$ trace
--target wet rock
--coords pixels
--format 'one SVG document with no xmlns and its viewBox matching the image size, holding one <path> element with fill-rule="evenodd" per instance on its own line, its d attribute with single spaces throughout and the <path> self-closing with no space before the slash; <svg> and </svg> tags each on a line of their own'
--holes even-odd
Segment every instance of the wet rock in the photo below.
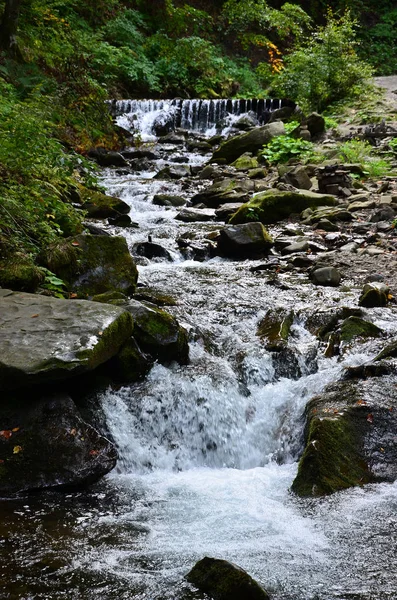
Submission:
<svg viewBox="0 0 397 600">
<path fill-rule="evenodd" d="M 182 197 L 178 195 L 166 194 L 156 194 L 153 198 L 153 204 L 160 206 L 171 207 L 178 207 L 182 206 L 186 204 L 186 200 Z"/>
<path fill-rule="evenodd" d="M 114 291 L 110 291 L 102 294 L 99 294 L 92 297 L 92 302 L 108 303 L 112 304 L 115 300 L 116 301 L 124 302 L 128 300 L 127 296 L 120 292 Z"/>
<path fill-rule="evenodd" d="M 164 362 L 177 361 L 183 364 L 187 364 L 189 357 L 189 353 L 187 333 L 185 329 L 181 327 L 175 317 L 153 305 L 132 300 L 126 305 L 126 309 L 132 314 L 134 321 L 134 337 L 143 351 Z"/>
<path fill-rule="evenodd" d="M 340 337 L 341 341 L 347 343 L 358 337 L 378 337 L 382 335 L 383 331 L 378 327 L 372 323 L 361 318 L 356 316 L 351 316 L 346 319 L 342 322 L 340 333 Z"/>
<path fill-rule="evenodd" d="M 112 167 L 110 166 L 119 167 L 123 167 L 128 166 L 128 163 L 122 154 L 118 152 L 112 151 L 108 151 L 105 149 L 100 147 L 91 150 L 88 152 L 88 156 L 97 162 L 100 166 L 107 167 Z"/>
<path fill-rule="evenodd" d="M 240 257 L 249 256 L 267 253 L 273 244 L 273 240 L 261 223 L 255 222 L 225 227 L 220 233 L 218 244 L 218 251 L 223 255 Z"/>
<path fill-rule="evenodd" d="M 230 217 L 233 214 L 241 207 L 243 203 L 242 202 L 239 202 L 235 203 L 227 203 L 222 205 L 214 211 L 217 219 L 218 220 L 227 222 Z"/>
<path fill-rule="evenodd" d="M 387 360 L 383 361 L 363 364 L 357 366 L 347 367 L 343 375 L 343 379 L 347 380 L 352 379 L 366 379 L 374 377 L 379 377 L 384 375 L 397 374 L 397 365 L 393 362 L 389 362 Z"/>
<path fill-rule="evenodd" d="M 285 129 L 284 124 L 280 121 L 275 122 L 259 127 L 249 132 L 230 139 L 220 145 L 219 149 L 214 152 L 212 160 L 214 162 L 221 160 L 230 163 L 246 152 L 250 152 L 254 154 L 273 138 L 281 135 L 285 135 Z"/>
<path fill-rule="evenodd" d="M 316 285 L 325 286 L 331 286 L 335 287 L 339 286 L 341 279 L 341 275 L 339 271 L 334 267 L 323 267 L 314 269 L 310 276 L 311 281 Z"/>
<path fill-rule="evenodd" d="M 133 293 L 135 289 L 138 275 L 135 263 L 129 252 L 125 238 L 116 236 L 104 236 L 80 235 L 62 241 L 49 247 L 41 258 L 43 264 L 67 284 L 68 289 L 84 297 L 91 296 L 113 290 L 119 291 L 128 295 Z"/>
<path fill-rule="evenodd" d="M 14 396 L 3 398 L 0 410 L 0 426 L 7 435 L 0 436 L 0 496 L 52 488 L 80 488 L 93 483 L 114 468 L 117 458 L 117 453 L 114 446 L 81 418 L 72 400 L 65 394 L 60 393 L 34 400 L 29 392 L 22 398 Z"/>
<path fill-rule="evenodd" d="M 257 334 L 259 337 L 267 342 L 266 349 L 271 350 L 281 349 L 285 347 L 290 333 L 294 318 L 294 311 L 282 308 L 278 308 L 274 309 L 270 309 L 258 325 Z"/>
<path fill-rule="evenodd" d="M 132 222 L 130 216 L 125 214 L 126 215 L 118 215 L 115 217 L 110 217 L 107 222 L 111 225 L 122 228 L 134 227 L 137 225 L 136 224 Z"/>
<path fill-rule="evenodd" d="M 78 300 L 64 300 L 38 295 L 13 292 L 1 289 L 0 296 L 0 389 L 14 389 L 68 378 L 81 373 L 91 371 L 114 356 L 125 341 L 132 335 L 133 325 L 131 317 L 125 310 L 110 305 Z"/>
<path fill-rule="evenodd" d="M 207 141 L 199 140 L 189 140 L 187 144 L 188 151 L 192 151 L 196 150 L 202 153 L 212 152 L 212 147 Z"/>
<path fill-rule="evenodd" d="M 255 218 L 264 224 L 270 224 L 275 223 L 288 217 L 292 214 L 300 213 L 307 208 L 313 208 L 326 205 L 331 206 L 336 202 L 333 196 L 319 194 L 309 191 L 281 191 L 273 189 L 258 194 L 240 208 L 230 219 L 230 223 L 235 224 L 247 222 L 251 221 Z"/>
<path fill-rule="evenodd" d="M 245 131 L 243 130 L 248 130 L 258 125 L 258 121 L 255 116 L 252 115 L 252 116 L 248 114 L 241 117 L 233 124 L 233 127 L 240 130 Z"/>
<path fill-rule="evenodd" d="M 158 160 L 160 157 L 160 155 L 150 150 L 130 149 L 121 152 L 122 155 L 127 159 L 139 159 Z"/>
<path fill-rule="evenodd" d="M 170 262 L 174 261 L 169 251 L 159 244 L 148 241 L 136 244 L 132 249 L 134 254 L 145 257 L 151 260 L 155 258 L 160 258 Z"/>
<path fill-rule="evenodd" d="M 169 133 L 173 131 L 174 127 L 174 116 L 171 112 L 163 111 L 158 114 L 154 120 L 152 125 L 152 129 L 153 133 L 157 136 L 165 136 Z"/>
<path fill-rule="evenodd" d="M 165 144 L 182 145 L 184 144 L 186 140 L 184 135 L 179 133 L 179 134 L 175 132 L 171 132 L 167 134 L 166 135 L 162 134 L 157 143 L 160 144 Z"/>
<path fill-rule="evenodd" d="M 123 384 L 138 381 L 144 378 L 153 365 L 153 358 L 143 352 L 138 345 L 135 339 L 131 337 L 124 343 L 117 354 L 105 364 L 104 373 L 110 376 L 112 381 Z"/>
<path fill-rule="evenodd" d="M 367 283 L 364 285 L 362 293 L 359 299 L 359 305 L 367 308 L 387 306 L 386 305 L 388 301 L 389 290 L 388 286 L 382 283 L 372 282 L 374 283 Z"/>
<path fill-rule="evenodd" d="M 191 174 L 189 165 L 171 165 L 173 166 L 168 166 L 159 171 L 154 177 L 154 179 L 167 180 L 175 179 L 174 180 L 189 176 Z"/>
<path fill-rule="evenodd" d="M 286 246 L 281 250 L 282 254 L 291 254 L 301 252 L 307 252 L 309 249 L 309 243 L 306 239 L 302 241 L 298 241 L 293 243 Z"/>
<path fill-rule="evenodd" d="M 334 223 L 332 223 L 329 219 L 325 218 L 321 218 L 315 225 L 318 229 L 329 232 L 335 232 L 339 230 L 338 226 Z"/>
<path fill-rule="evenodd" d="M 202 222 L 211 221 L 215 219 L 215 210 L 211 209 L 202 209 L 186 208 L 181 210 L 175 218 L 177 220 L 185 222 Z"/>
<path fill-rule="evenodd" d="M 201 203 L 210 208 L 218 208 L 220 205 L 228 203 L 245 202 L 248 198 L 250 193 L 254 191 L 255 186 L 254 182 L 247 180 L 224 179 L 224 180 L 217 182 L 194 195 L 191 200 L 192 204 L 195 205 Z"/>
<path fill-rule="evenodd" d="M 395 441 L 395 433 L 397 425 L 397 402 L 394 390 L 396 383 L 396 376 L 386 375 L 366 380 L 356 379 L 338 382 L 327 387 L 324 392 L 309 403 L 306 410 L 306 440 L 305 449 L 299 464 L 298 472 L 291 489 L 300 496 L 321 496 L 340 490 L 374 481 L 394 481 L 397 477 L 397 453 Z"/>
<path fill-rule="evenodd" d="M 117 197 L 109 196 L 100 191 L 87 188 L 83 186 L 79 186 L 79 191 L 81 199 L 81 208 L 86 211 L 88 216 L 92 218 L 100 219 L 119 216 L 121 214 L 126 214 L 130 212 L 130 206 L 125 202 Z"/>
<path fill-rule="evenodd" d="M 386 359 L 394 358 L 397 357 L 397 341 L 393 341 L 387 345 L 375 358 L 374 361 L 380 361 Z"/>
<path fill-rule="evenodd" d="M 186 576 L 187 581 L 191 583 L 210 596 L 215 600 L 270 600 L 268 593 L 245 571 L 236 565 L 227 561 L 219 559 L 204 557 L 202 560 L 198 561 L 190 572 Z"/>
<path fill-rule="evenodd" d="M 36 265 L 31 257 L 20 252 L 16 252 L 11 256 L 7 256 L 4 260 L 0 260 L 0 287 L 6 288 L 17 291 L 34 292 L 45 279 L 45 275 L 41 269 Z"/>
</svg>

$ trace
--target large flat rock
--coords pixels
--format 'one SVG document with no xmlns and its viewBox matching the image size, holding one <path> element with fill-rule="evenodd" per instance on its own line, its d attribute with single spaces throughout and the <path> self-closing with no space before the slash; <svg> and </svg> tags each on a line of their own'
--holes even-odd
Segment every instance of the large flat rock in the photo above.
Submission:
<svg viewBox="0 0 397 600">
<path fill-rule="evenodd" d="M 127 311 L 115 306 L 82 300 L 66 300 L 0 289 L 0 390 L 16 389 L 30 385 L 68 378 L 78 374 L 92 370 L 109 359 L 117 353 L 121 345 L 133 334 L 133 319 Z"/>
</svg>

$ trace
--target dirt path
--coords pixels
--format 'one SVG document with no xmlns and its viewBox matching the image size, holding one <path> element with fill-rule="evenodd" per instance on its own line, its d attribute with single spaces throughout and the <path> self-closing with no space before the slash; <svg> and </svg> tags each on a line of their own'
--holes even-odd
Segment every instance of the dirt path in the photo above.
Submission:
<svg viewBox="0 0 397 600">
<path fill-rule="evenodd" d="M 378 77 L 374 78 L 374 83 L 381 88 L 385 89 L 386 93 L 386 98 L 389 102 L 393 104 L 393 106 L 397 108 L 397 75 L 393 76 Z"/>
</svg>

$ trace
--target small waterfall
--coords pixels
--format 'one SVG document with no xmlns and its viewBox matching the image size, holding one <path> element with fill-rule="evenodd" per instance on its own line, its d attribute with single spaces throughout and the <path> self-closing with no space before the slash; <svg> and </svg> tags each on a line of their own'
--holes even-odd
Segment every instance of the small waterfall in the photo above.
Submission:
<svg viewBox="0 0 397 600">
<path fill-rule="evenodd" d="M 242 115 L 249 113 L 261 124 L 266 123 L 269 119 L 271 113 L 281 108 L 286 107 L 296 108 L 296 104 L 290 100 L 278 99 L 177 99 L 153 100 L 149 99 L 143 100 L 128 99 L 124 100 L 113 100 L 110 104 L 111 114 L 116 117 L 119 124 L 127 129 L 139 132 L 143 140 L 152 139 L 159 127 L 171 130 L 178 128 L 209 134 L 208 132 L 214 133 L 228 125 Z"/>
</svg>

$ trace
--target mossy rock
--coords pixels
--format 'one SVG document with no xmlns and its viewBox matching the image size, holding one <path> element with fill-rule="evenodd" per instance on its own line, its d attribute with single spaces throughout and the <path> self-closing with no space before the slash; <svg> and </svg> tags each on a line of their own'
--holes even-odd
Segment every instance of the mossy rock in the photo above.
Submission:
<svg viewBox="0 0 397 600">
<path fill-rule="evenodd" d="M 262 149 L 264 144 L 266 144 L 274 138 L 281 135 L 285 135 L 285 129 L 284 124 L 280 121 L 267 124 L 262 127 L 258 127 L 249 132 L 232 138 L 221 144 L 219 148 L 213 154 L 212 162 L 217 162 L 221 164 L 222 161 L 229 163 L 233 162 L 243 154 L 247 152 L 255 154 Z"/>
<path fill-rule="evenodd" d="M 117 453 L 113 444 L 82 419 L 73 402 L 66 394 L 60 393 L 45 397 L 32 397 L 31 391 L 23 396 L 10 395 L 2 398 L 0 410 L 0 426 L 2 433 L 0 437 L 0 492 L 1 496 L 51 488 L 79 489 L 93 483 L 114 468 L 117 458 Z"/>
<path fill-rule="evenodd" d="M 20 253 L 16 253 L 12 256 L 8 257 L 4 260 L 0 262 L 0 287 L 17 291 L 35 292 L 39 286 L 44 281 L 45 277 L 43 272 L 33 261 L 30 257 Z"/>
<path fill-rule="evenodd" d="M 96 302 L 105 303 L 112 303 L 115 301 L 120 301 L 124 304 L 127 300 L 128 302 L 128 297 L 124 294 L 120 292 L 112 290 L 101 294 L 98 294 L 92 297 L 92 301 Z"/>
<path fill-rule="evenodd" d="M 231 165 L 238 170 L 245 171 L 258 168 L 259 166 L 258 159 L 247 153 L 242 155 L 235 161 Z"/>
<path fill-rule="evenodd" d="M 250 222 L 256 220 L 264 224 L 272 224 L 289 217 L 292 214 L 298 214 L 308 208 L 313 208 L 325 205 L 333 205 L 337 202 L 333 196 L 307 191 L 299 191 L 287 192 L 274 189 L 259 193 L 246 203 L 233 215 L 229 221 L 230 224 L 237 224 Z"/>
<path fill-rule="evenodd" d="M 298 472 L 291 489 L 300 496 L 320 496 L 330 494 L 336 491 L 377 481 L 395 481 L 397 477 L 397 452 L 394 437 L 397 424 L 395 387 L 397 379 L 395 373 L 382 376 L 379 370 L 379 376 L 367 379 L 355 379 L 337 382 L 327 387 L 322 394 L 309 402 L 306 411 L 306 434 L 305 449 L 299 463 Z"/>
<path fill-rule="evenodd" d="M 154 305 L 147 303 L 142 303 L 131 299 L 125 307 L 132 315 L 134 319 L 134 337 L 143 351 L 148 353 L 155 358 L 163 362 L 177 361 L 182 364 L 187 364 L 189 357 L 189 352 L 187 331 L 179 325 L 178 321 L 170 314 Z"/>
<path fill-rule="evenodd" d="M 215 600 L 270 600 L 268 593 L 245 571 L 236 565 L 225 560 L 206 557 L 205 556 L 202 560 L 198 561 L 192 569 L 186 576 L 187 581 L 191 583 L 210 596 Z"/>
<path fill-rule="evenodd" d="M 389 287 L 382 283 L 378 283 L 374 282 L 372 283 L 368 283 L 364 285 L 362 293 L 359 299 L 359 305 L 368 308 L 379 307 L 383 307 L 387 304 L 389 297 Z"/>
<path fill-rule="evenodd" d="M 120 349 L 118 353 L 106 365 L 106 373 L 109 374 L 113 381 L 120 383 L 128 383 L 137 381 L 143 379 L 153 365 L 153 360 L 147 355 L 141 351 L 135 339 L 132 336 Z"/>
<path fill-rule="evenodd" d="M 98 219 L 102 219 L 110 217 L 114 217 L 120 214 L 126 214 L 130 212 L 130 206 L 125 202 L 119 198 L 108 195 L 100 191 L 87 188 L 85 186 L 79 185 L 78 189 L 80 194 L 81 202 L 81 208 L 86 211 L 89 217 Z"/>
<path fill-rule="evenodd" d="M 382 330 L 378 327 L 372 323 L 355 316 L 351 316 L 342 322 L 340 336 L 341 341 L 345 342 L 349 342 L 358 337 L 378 337 L 382 335 Z"/>
<path fill-rule="evenodd" d="M 109 292 L 120 292 L 127 295 L 132 295 L 135 291 L 138 275 L 135 263 L 129 252 L 125 238 L 116 236 L 85 235 L 85 234 L 63 240 L 49 248 L 41 257 L 41 263 L 49 269 L 65 282 L 69 290 L 76 293 L 81 297 L 90 297 Z"/>
<path fill-rule="evenodd" d="M 280 308 L 270 309 L 258 325 L 257 334 L 260 338 L 265 339 L 267 342 L 266 348 L 269 350 L 279 350 L 286 345 L 294 318 L 294 311 Z"/>
</svg>

